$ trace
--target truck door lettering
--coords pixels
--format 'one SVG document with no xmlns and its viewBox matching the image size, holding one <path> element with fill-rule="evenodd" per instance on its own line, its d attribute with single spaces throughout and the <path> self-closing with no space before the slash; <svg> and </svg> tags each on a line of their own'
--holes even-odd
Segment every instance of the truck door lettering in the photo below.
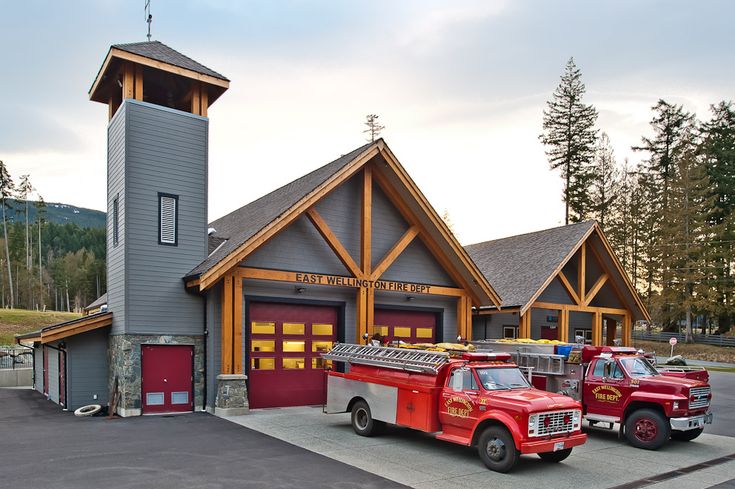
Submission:
<svg viewBox="0 0 735 489">
<path fill-rule="evenodd" d="M 603 402 L 616 403 L 620 401 L 622 394 L 617 388 L 609 385 L 598 385 L 592 389 L 592 393 L 597 401 Z"/>
</svg>

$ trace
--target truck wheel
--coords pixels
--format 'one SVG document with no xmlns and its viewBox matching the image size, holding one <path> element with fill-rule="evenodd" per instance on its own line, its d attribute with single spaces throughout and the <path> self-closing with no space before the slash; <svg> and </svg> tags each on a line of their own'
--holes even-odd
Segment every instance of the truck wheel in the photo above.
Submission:
<svg viewBox="0 0 735 489">
<path fill-rule="evenodd" d="M 657 411 L 650 409 L 639 409 L 630 414 L 625 422 L 625 435 L 630 444 L 639 448 L 652 450 L 656 450 L 665 444 L 669 440 L 671 429 L 668 420 L 661 414 Z"/>
<path fill-rule="evenodd" d="M 514 441 L 508 430 L 500 426 L 491 426 L 484 431 L 479 438 L 478 447 L 479 457 L 487 467 L 491 470 L 503 473 L 510 471 L 515 465 L 519 457 L 519 453 L 515 446 Z"/>
<path fill-rule="evenodd" d="M 368 403 L 362 400 L 356 402 L 353 406 L 351 412 L 351 421 L 353 429 L 358 435 L 368 437 L 373 436 L 378 433 L 383 424 L 383 423 L 376 421 L 372 418 L 371 412 Z"/>
<path fill-rule="evenodd" d="M 572 448 L 552 452 L 548 452 L 538 453 L 538 455 L 543 461 L 553 463 L 558 463 L 566 459 L 572 452 Z"/>
<path fill-rule="evenodd" d="M 678 441 L 685 441 L 685 442 L 693 440 L 703 433 L 704 428 L 695 429 L 684 431 L 672 430 L 671 434 L 671 438 Z"/>
</svg>

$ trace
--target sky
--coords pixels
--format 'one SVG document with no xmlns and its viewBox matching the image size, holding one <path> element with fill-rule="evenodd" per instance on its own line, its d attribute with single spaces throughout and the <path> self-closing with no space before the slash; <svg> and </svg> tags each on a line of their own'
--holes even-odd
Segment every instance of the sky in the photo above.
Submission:
<svg viewBox="0 0 735 489">
<path fill-rule="evenodd" d="M 599 110 L 598 128 L 609 134 L 617 159 L 635 164 L 646 156 L 630 151 L 650 130 L 651 108 L 660 97 L 708 119 L 710 104 L 735 98 L 735 30 L 732 26 L 735 1 L 599 1 L 491 0 L 477 1 L 344 0 L 322 1 L 152 0 L 152 36 L 231 79 L 230 89 L 210 108 L 209 173 L 209 218 L 213 220 L 365 143 L 364 116 L 375 112 L 386 127 L 381 135 L 439 213 L 447 211 L 459 241 L 466 244 L 563 225 L 562 181 L 558 173 L 550 171 L 539 137 L 543 110 L 569 58 L 574 57 L 587 88 L 586 100 Z M 87 92 L 111 44 L 145 41 L 144 0 L 50 1 L 4 2 L 0 23 L 0 156 L 17 182 L 26 173 L 45 200 L 105 210 L 107 106 L 89 101 Z"/>
</svg>

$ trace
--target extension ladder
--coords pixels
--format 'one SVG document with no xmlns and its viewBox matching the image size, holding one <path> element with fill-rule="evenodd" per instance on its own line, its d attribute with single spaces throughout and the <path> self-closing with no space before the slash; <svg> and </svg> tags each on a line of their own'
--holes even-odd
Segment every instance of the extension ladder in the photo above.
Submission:
<svg viewBox="0 0 735 489">
<path fill-rule="evenodd" d="M 532 368 L 535 374 L 560 375 L 564 374 L 564 364 L 565 366 L 564 356 L 560 355 L 540 353 L 516 352 L 512 353 L 516 358 L 516 364 L 520 367 Z"/>
<path fill-rule="evenodd" d="M 437 352 L 422 350 L 385 347 L 343 343 L 337 343 L 329 352 L 321 354 L 323 358 L 334 361 L 383 367 L 421 373 L 437 374 L 440 368 L 449 361 L 449 354 L 445 352 Z"/>
</svg>

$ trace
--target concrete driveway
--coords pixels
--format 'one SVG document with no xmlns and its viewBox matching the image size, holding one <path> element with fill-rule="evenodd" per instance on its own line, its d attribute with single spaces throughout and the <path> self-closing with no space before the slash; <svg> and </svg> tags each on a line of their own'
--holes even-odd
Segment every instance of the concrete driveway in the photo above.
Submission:
<svg viewBox="0 0 735 489">
<path fill-rule="evenodd" d="M 109 420 L 105 418 L 75 418 L 33 390 L 0 389 L 0 488 L 61 488 L 68 489 L 103 488 L 198 488 L 214 489 L 255 488 L 397 488 L 401 485 L 364 471 L 207 414 L 189 414 L 169 417 L 159 416 Z"/>
<path fill-rule="evenodd" d="M 233 422 L 270 435 L 403 484 L 420 489 L 441 488 L 509 487 L 538 489 L 543 487 L 586 488 L 607 488 L 626 484 L 625 488 L 649 487 L 705 488 L 730 480 L 735 472 L 735 438 L 704 434 L 691 443 L 671 442 L 661 450 L 653 452 L 633 448 L 609 431 L 593 430 L 586 445 L 575 448 L 571 456 L 562 464 L 546 464 L 536 456 L 524 456 L 511 474 L 499 474 L 487 470 L 473 449 L 436 440 L 427 435 L 408 429 L 392 428 L 384 435 L 371 438 L 359 437 L 352 431 L 348 414 L 324 415 L 319 408 L 302 407 L 252 411 L 250 415 L 228 418 Z M 691 467 L 724 456 L 733 456 L 713 466 Z"/>
</svg>

